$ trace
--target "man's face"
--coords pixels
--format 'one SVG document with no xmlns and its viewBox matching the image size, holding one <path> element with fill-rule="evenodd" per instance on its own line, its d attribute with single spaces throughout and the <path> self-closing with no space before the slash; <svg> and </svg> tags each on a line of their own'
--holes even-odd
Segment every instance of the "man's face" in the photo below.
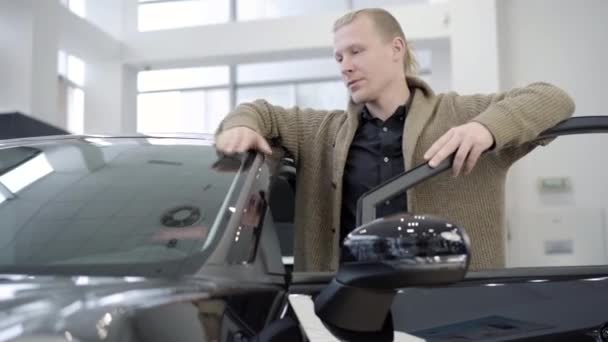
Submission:
<svg viewBox="0 0 608 342">
<path fill-rule="evenodd" d="M 334 50 L 336 61 L 339 63 L 343 79 L 354 102 L 359 103 L 375 101 L 391 82 L 401 72 L 400 59 L 393 47 L 393 42 L 382 37 L 377 31 L 371 19 L 365 16 L 359 16 L 350 23 L 338 29 L 334 35 Z"/>
</svg>

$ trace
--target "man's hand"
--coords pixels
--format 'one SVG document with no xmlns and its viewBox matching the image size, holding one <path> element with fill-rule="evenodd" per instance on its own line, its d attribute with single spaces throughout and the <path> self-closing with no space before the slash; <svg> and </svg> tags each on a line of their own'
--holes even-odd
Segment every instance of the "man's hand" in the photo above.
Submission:
<svg viewBox="0 0 608 342">
<path fill-rule="evenodd" d="M 494 138 L 490 131 L 482 124 L 475 122 L 471 122 L 466 124 L 452 128 L 437 140 L 427 151 L 424 155 L 425 160 L 430 160 L 429 165 L 432 167 L 436 167 L 446 158 L 456 151 L 457 151 L 453 164 L 453 177 L 460 175 L 464 165 L 464 174 L 469 174 L 477 162 L 480 155 L 494 144 Z"/>
<path fill-rule="evenodd" d="M 245 127 L 234 127 L 220 133 L 216 139 L 216 149 L 221 152 L 228 155 L 245 152 L 252 149 L 262 152 L 268 155 L 272 154 L 271 148 L 266 140 L 262 136 L 252 129 Z"/>
</svg>

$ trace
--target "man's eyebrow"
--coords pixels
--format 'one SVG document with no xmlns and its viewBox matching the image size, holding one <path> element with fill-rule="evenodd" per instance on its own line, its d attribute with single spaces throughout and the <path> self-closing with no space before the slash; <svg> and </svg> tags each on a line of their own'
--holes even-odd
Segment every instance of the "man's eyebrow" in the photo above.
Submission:
<svg viewBox="0 0 608 342">
<path fill-rule="evenodd" d="M 353 48 L 354 47 L 360 47 L 360 45 L 356 43 L 352 43 L 354 44 L 350 44 L 341 49 L 337 50 L 334 50 L 334 55 L 337 55 L 342 53 L 342 51 L 348 50 Z"/>
</svg>

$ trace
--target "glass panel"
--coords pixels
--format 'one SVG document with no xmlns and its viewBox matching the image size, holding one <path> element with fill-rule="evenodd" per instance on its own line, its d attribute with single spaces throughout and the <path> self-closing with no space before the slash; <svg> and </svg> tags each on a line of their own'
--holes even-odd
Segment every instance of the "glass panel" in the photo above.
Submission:
<svg viewBox="0 0 608 342">
<path fill-rule="evenodd" d="M 419 71 L 424 72 L 422 71 L 430 72 L 432 69 L 432 51 L 430 50 L 415 50 L 414 53 L 416 57 L 419 64 Z"/>
<path fill-rule="evenodd" d="M 369 8 L 377 8 L 401 6 L 420 4 L 428 4 L 429 2 L 433 2 L 433 0 L 352 0 L 353 6 L 354 9 Z"/>
<path fill-rule="evenodd" d="M 230 1 L 226 0 L 190 0 L 188 1 L 175 1 L 144 4 L 139 5 L 138 14 L 138 29 L 141 31 L 147 31 L 169 29 L 201 25 L 223 23 L 229 21 L 230 11 Z"/>
<path fill-rule="evenodd" d="M 74 134 L 80 134 L 84 133 L 85 96 L 84 91 L 81 89 L 74 87 L 68 87 L 68 108 L 67 127 L 68 131 Z"/>
<path fill-rule="evenodd" d="M 204 131 L 207 133 L 214 133 L 221 122 L 221 121 L 230 110 L 230 93 L 228 89 L 210 90 L 206 92 L 205 111 L 205 127 Z"/>
<path fill-rule="evenodd" d="M 83 18 L 86 17 L 86 1 L 84 0 L 69 0 L 69 9 L 74 13 L 79 16 Z"/>
<path fill-rule="evenodd" d="M 346 109 L 348 101 L 348 92 L 342 81 L 336 81 L 332 82 L 306 83 L 296 85 L 296 102 L 298 106 L 319 109 L 333 110 L 338 109 Z"/>
<path fill-rule="evenodd" d="M 178 89 L 215 86 L 227 85 L 229 81 L 229 66 L 214 66 L 212 67 L 199 67 L 193 68 L 171 69 L 144 71 L 138 73 L 138 89 L 140 92 Z"/>
<path fill-rule="evenodd" d="M 137 131 L 146 133 L 153 132 L 174 131 L 175 122 L 167 118 L 170 114 L 179 108 L 179 92 L 161 92 L 163 93 L 139 94 L 137 100 Z"/>
<path fill-rule="evenodd" d="M 59 49 L 58 54 L 58 74 L 62 76 L 67 77 L 67 56 L 65 52 Z"/>
<path fill-rule="evenodd" d="M 294 1 L 292 0 L 237 0 L 237 20 L 248 20 L 274 18 L 280 17 L 304 15 L 317 13 L 332 12 L 341 12 L 347 10 L 347 1 L 305 0 Z"/>
<path fill-rule="evenodd" d="M 204 120 L 206 99 L 205 96 L 205 91 L 184 91 L 180 93 L 179 106 L 176 108 L 181 110 L 175 110 L 167 119 L 171 120 L 177 125 L 173 132 L 204 132 Z"/>
<path fill-rule="evenodd" d="M 67 60 L 67 78 L 71 81 L 80 86 L 84 86 L 85 81 L 85 77 L 86 67 L 84 61 L 72 55 L 68 55 Z"/>
<path fill-rule="evenodd" d="M 231 215 L 228 209 L 242 190 L 242 183 L 234 182 L 236 173 L 225 168 L 221 173 L 211 167 L 217 160 L 216 151 L 208 140 L 184 139 L 167 139 L 170 143 L 155 146 L 146 139 L 106 138 L 103 146 L 76 139 L 30 145 L 41 152 L 33 158 L 27 158 L 6 173 L 0 175 L 0 180 L 19 195 L 0 203 L 0 271 L 5 274 L 20 267 L 35 267 L 49 273 L 48 267 L 62 269 L 69 273 L 99 274 L 90 265 L 106 265 L 99 273 L 132 274 L 148 272 L 137 267 L 140 263 L 160 263 L 150 268 L 150 273 L 173 274 L 190 272 L 188 265 L 180 262 L 196 254 L 196 269 L 203 265 L 209 252 L 203 248 L 215 248 L 218 240 L 213 240 L 213 228 L 219 238 L 226 231 L 225 217 Z M 231 158 L 235 170 L 241 166 L 241 158 Z M 30 274 L 35 273 L 30 269 L 17 272 Z M 6 153 L 0 155 L 1 164 Z"/>
<path fill-rule="evenodd" d="M 31 158 L 25 159 L 14 168 L 0 175 L 0 183 L 8 189 L 12 194 L 16 194 L 31 184 L 44 177 L 54 171 L 44 154 L 39 154 Z"/>
<path fill-rule="evenodd" d="M 138 95 L 138 113 L 137 131 L 145 133 L 213 133 L 224 115 L 228 113 L 230 105 L 228 88 L 208 91 L 201 90 L 176 92 L 178 91 L 143 94 Z"/>
<path fill-rule="evenodd" d="M 175 92 L 166 92 L 146 94 L 142 94 L 138 95 L 137 119 L 137 131 L 144 133 L 179 132 L 184 130 L 181 129 L 182 99 L 181 92 L 173 91 Z M 202 120 L 200 120 L 201 125 L 197 127 L 196 123 L 193 122 L 188 125 L 190 132 L 197 132 L 202 130 Z M 192 105 L 192 98 L 189 103 Z"/>
<path fill-rule="evenodd" d="M 293 85 L 282 85 L 280 86 L 267 86 L 245 87 L 239 87 L 237 90 L 237 104 L 245 102 L 251 102 L 257 99 L 264 99 L 271 103 L 271 104 L 286 107 L 293 107 L 295 104 L 295 90 Z"/>
<path fill-rule="evenodd" d="M 608 165 L 608 155 L 601 152 L 608 143 L 608 134 L 588 134 L 582 135 L 560 136 L 545 147 L 537 148 L 519 161 L 509 170 L 506 187 L 506 215 L 509 237 L 507 241 L 507 267 L 567 266 L 574 265 L 606 265 L 608 261 L 608 222 L 606 218 L 608 214 L 608 183 L 603 171 Z"/>
<path fill-rule="evenodd" d="M 0 149 L 0 174 L 4 174 L 8 172 L 12 169 L 32 158 L 36 156 L 39 152 L 39 150 L 29 147 L 19 147 L 21 148 Z"/>
<path fill-rule="evenodd" d="M 425 75 L 418 75 L 417 77 L 419 78 L 431 86 L 432 86 L 433 82 L 432 79 L 432 75 L 427 74 Z"/>
<path fill-rule="evenodd" d="M 264 63 L 246 64 L 238 65 L 236 69 L 237 75 L 237 83 L 261 82 L 300 79 L 322 78 L 333 77 L 340 78 L 340 72 L 337 64 L 332 58 L 322 58 L 318 59 L 296 60 L 276 62 Z"/>
</svg>

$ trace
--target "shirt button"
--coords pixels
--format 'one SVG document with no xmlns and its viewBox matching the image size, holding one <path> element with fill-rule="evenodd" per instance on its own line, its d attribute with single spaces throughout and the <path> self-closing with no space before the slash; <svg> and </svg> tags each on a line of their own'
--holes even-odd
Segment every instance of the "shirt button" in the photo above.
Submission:
<svg viewBox="0 0 608 342">
<path fill-rule="evenodd" d="M 382 129 L 385 133 L 386 131 L 387 133 L 388 129 L 387 127 L 383 127 Z"/>
<path fill-rule="evenodd" d="M 388 157 L 384 157 L 383 160 L 385 163 L 388 163 L 389 159 Z"/>
<path fill-rule="evenodd" d="M 388 201 L 385 201 L 385 205 L 390 205 L 390 200 L 386 200 Z"/>
</svg>

